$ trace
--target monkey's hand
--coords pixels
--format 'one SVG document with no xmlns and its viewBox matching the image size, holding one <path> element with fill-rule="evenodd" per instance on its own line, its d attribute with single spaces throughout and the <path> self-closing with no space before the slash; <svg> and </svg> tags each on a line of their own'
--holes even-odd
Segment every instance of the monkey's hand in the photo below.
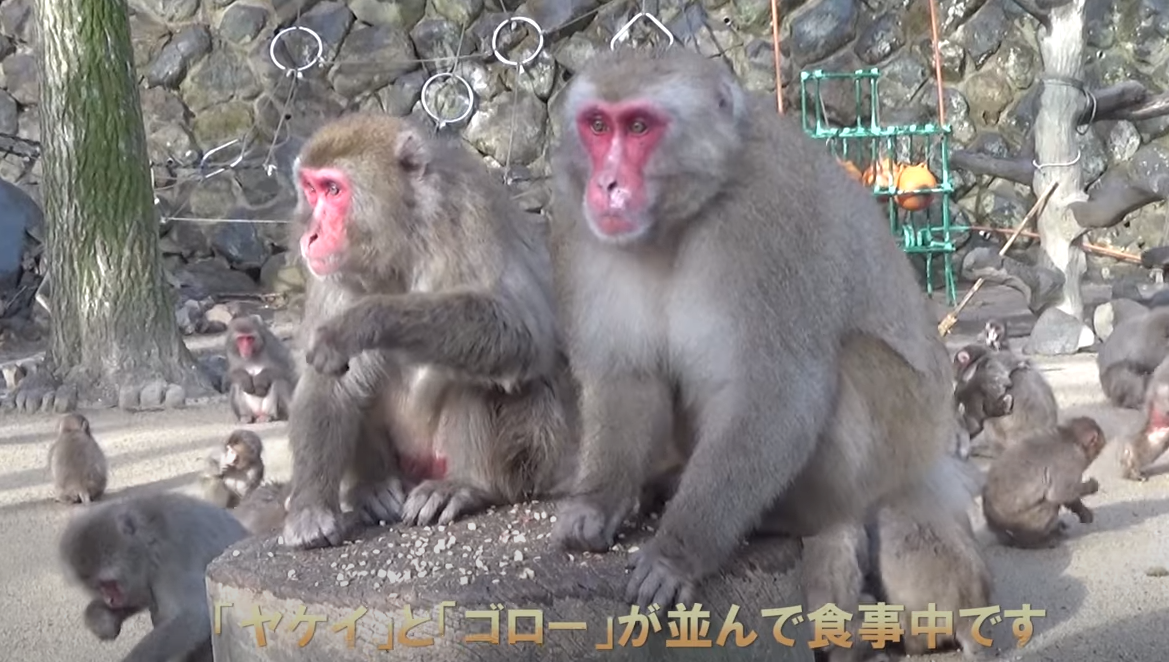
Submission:
<svg viewBox="0 0 1169 662">
<path fill-rule="evenodd" d="M 409 525 L 425 526 L 434 524 L 446 525 L 461 517 L 477 512 L 487 507 L 491 501 L 487 494 L 476 488 L 450 481 L 438 480 L 426 480 L 412 490 L 406 503 L 402 523 Z"/>
<path fill-rule="evenodd" d="M 621 502 L 614 507 L 608 507 L 584 497 L 576 497 L 562 503 L 558 510 L 556 527 L 552 531 L 553 540 L 566 549 L 599 552 L 607 551 L 615 543 L 617 531 L 624 520 L 636 508 L 636 500 L 632 499 Z"/>
<path fill-rule="evenodd" d="M 237 369 L 231 371 L 227 376 L 229 382 L 235 385 L 244 393 L 250 395 L 255 395 L 253 378 L 249 373 L 241 369 Z"/>
<path fill-rule="evenodd" d="M 121 627 L 124 617 L 116 611 L 112 610 L 101 599 L 95 599 L 88 604 L 84 611 L 84 621 L 87 628 L 102 640 L 114 640 L 119 636 Z"/>
<path fill-rule="evenodd" d="M 267 370 L 262 370 L 254 376 L 251 376 L 252 390 L 251 394 L 262 398 L 267 396 L 272 384 L 271 371 Z"/>
<path fill-rule="evenodd" d="M 1099 490 L 1099 484 L 1096 478 L 1090 478 L 1082 483 L 1082 495 L 1089 495 L 1096 494 Z"/>
<path fill-rule="evenodd" d="M 695 588 L 694 573 L 686 570 L 684 561 L 670 557 L 664 550 L 669 545 L 663 545 L 657 536 L 641 548 L 630 560 L 627 566 L 632 569 L 626 592 L 626 600 L 647 610 L 651 605 L 656 605 L 660 608 L 671 608 L 680 603 L 687 605 L 692 604 Z"/>
<path fill-rule="evenodd" d="M 331 546 L 338 546 L 342 543 L 348 528 L 341 512 L 330 510 L 320 506 L 297 507 L 293 504 L 288 513 L 282 535 L 284 546 L 302 549 L 308 549 Z"/>
<path fill-rule="evenodd" d="M 371 526 L 396 523 L 401 519 L 404 505 L 406 501 L 406 492 L 400 478 L 393 476 L 381 483 L 363 484 L 355 487 L 350 499 L 355 509 L 359 512 L 364 523 Z"/>
<path fill-rule="evenodd" d="M 347 371 L 349 362 L 352 357 L 360 352 L 352 336 L 352 329 L 337 322 L 344 322 L 345 318 L 341 316 L 325 323 L 318 327 L 312 345 L 306 353 L 306 361 L 319 372 L 326 375 L 341 375 Z"/>
</svg>

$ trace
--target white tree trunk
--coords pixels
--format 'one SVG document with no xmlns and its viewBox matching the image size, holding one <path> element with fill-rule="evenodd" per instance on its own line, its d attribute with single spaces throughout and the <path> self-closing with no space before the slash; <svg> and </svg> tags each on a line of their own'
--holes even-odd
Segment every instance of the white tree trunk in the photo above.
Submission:
<svg viewBox="0 0 1169 662">
<path fill-rule="evenodd" d="M 1052 266 L 1062 272 L 1065 278 L 1062 294 L 1055 302 L 1055 307 L 1083 320 L 1083 303 L 1080 288 L 1082 277 L 1086 270 L 1086 258 L 1079 244 L 1085 230 L 1078 225 L 1068 208 L 1069 203 L 1088 199 L 1083 189 L 1081 160 L 1075 137 L 1076 117 L 1083 93 L 1074 87 L 1058 82 L 1040 82 L 1043 86 L 1034 129 L 1037 167 L 1033 181 L 1033 191 L 1039 196 L 1055 181 L 1059 185 L 1037 221 L 1043 253 Z M 1081 80 L 1085 0 L 1074 0 L 1068 4 L 1051 10 L 1051 30 L 1040 35 L 1040 52 L 1046 77 L 1076 81 Z"/>
</svg>

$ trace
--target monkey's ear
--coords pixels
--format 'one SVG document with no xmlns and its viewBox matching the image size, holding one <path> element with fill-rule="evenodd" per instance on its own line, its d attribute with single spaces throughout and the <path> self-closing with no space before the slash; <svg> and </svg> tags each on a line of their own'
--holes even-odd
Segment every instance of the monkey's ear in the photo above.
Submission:
<svg viewBox="0 0 1169 662">
<path fill-rule="evenodd" d="M 395 154 L 399 164 L 403 171 L 416 178 L 422 177 L 425 173 L 431 159 L 431 155 L 421 136 L 411 130 L 407 129 L 399 133 L 395 147 Z"/>
<path fill-rule="evenodd" d="M 257 324 L 263 324 L 264 322 L 263 318 L 258 314 L 252 314 L 248 316 Z"/>
<path fill-rule="evenodd" d="M 139 528 L 139 524 L 133 512 L 129 510 L 123 510 L 116 515 L 116 522 L 117 530 L 123 535 L 127 537 L 131 537 L 135 536 Z"/>
<path fill-rule="evenodd" d="M 959 364 L 959 366 L 963 368 L 967 366 L 971 362 L 971 357 L 969 351 L 965 350 L 960 350 L 955 356 L 955 362 Z"/>
</svg>

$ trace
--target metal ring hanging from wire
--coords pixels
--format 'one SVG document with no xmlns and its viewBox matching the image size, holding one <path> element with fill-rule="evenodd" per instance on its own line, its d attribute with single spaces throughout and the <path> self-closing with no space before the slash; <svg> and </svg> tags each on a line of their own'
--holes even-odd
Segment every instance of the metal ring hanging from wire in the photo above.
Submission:
<svg viewBox="0 0 1169 662">
<path fill-rule="evenodd" d="M 274 65 L 289 76 L 303 78 L 303 72 L 319 64 L 322 60 L 324 49 L 323 41 L 319 34 L 309 28 L 302 26 L 291 26 L 280 31 L 271 39 L 269 50 L 269 56 Z M 280 62 L 276 55 L 276 45 L 286 36 L 295 31 L 305 32 L 314 40 L 316 48 L 316 54 L 308 60 L 308 62 L 300 66 L 289 66 Z"/>
<path fill-rule="evenodd" d="M 492 35 L 491 48 L 497 60 L 504 65 L 517 67 L 521 69 L 536 58 L 542 51 L 545 44 L 543 31 L 536 21 L 527 17 L 515 16 L 504 20 L 497 26 Z M 526 23 L 536 32 L 538 39 L 537 47 L 527 56 L 521 60 L 517 61 L 512 60 L 503 55 L 498 46 L 499 38 L 503 28 L 514 23 Z"/>
<path fill-rule="evenodd" d="M 473 89 L 467 81 L 459 75 L 452 72 L 441 72 L 433 75 L 424 83 L 420 95 L 423 109 L 436 123 L 439 131 L 449 124 L 456 124 L 466 119 L 472 113 L 475 97 Z M 467 100 L 466 107 L 456 117 L 446 118 L 439 115 L 431 106 L 428 100 L 428 89 L 435 81 L 451 78 L 459 82 L 464 89 Z"/>
<path fill-rule="evenodd" d="M 675 38 L 671 31 L 653 14 L 648 12 L 643 11 L 635 15 L 624 24 L 611 39 L 610 44 L 611 50 L 615 50 L 618 43 L 627 39 L 632 28 L 639 20 L 647 20 L 662 33 L 668 38 L 667 46 L 672 46 L 675 42 Z"/>
</svg>

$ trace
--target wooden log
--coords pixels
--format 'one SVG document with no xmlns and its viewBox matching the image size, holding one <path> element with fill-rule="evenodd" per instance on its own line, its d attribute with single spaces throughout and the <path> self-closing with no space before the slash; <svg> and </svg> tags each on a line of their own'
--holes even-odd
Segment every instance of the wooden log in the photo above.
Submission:
<svg viewBox="0 0 1169 662">
<path fill-rule="evenodd" d="M 1031 185 L 1034 175 L 1034 167 L 1031 158 L 1004 159 L 984 154 L 962 150 L 956 150 L 951 154 L 950 161 L 952 167 L 968 171 L 977 175 L 986 175 L 1026 185 Z"/>
<path fill-rule="evenodd" d="M 1129 170 L 1122 165 L 1117 165 L 1105 172 L 1099 183 L 1088 192 L 1088 200 L 1069 202 L 1068 207 L 1078 225 L 1085 228 L 1096 229 L 1113 227 L 1122 221 L 1128 214 L 1157 200 L 1161 197 L 1132 182 Z"/>
<path fill-rule="evenodd" d="M 207 583 L 213 621 L 218 624 L 213 640 L 215 662 L 405 660 L 436 662 L 513 660 L 741 660 L 811 662 L 810 625 L 787 622 L 779 633 L 793 643 L 778 643 L 773 633 L 777 618 L 763 616 L 760 610 L 799 607 L 803 602 L 798 580 L 799 541 L 791 538 L 768 538 L 747 545 L 723 572 L 700 585 L 701 611 L 709 612 L 703 647 L 678 647 L 672 624 L 685 628 L 687 621 L 666 615 L 672 608 L 655 614 L 661 627 L 637 646 L 638 629 L 621 645 L 631 607 L 623 600 L 630 550 L 649 539 L 647 530 L 634 531 L 606 554 L 568 554 L 555 548 L 549 538 L 554 508 L 538 503 L 490 512 L 446 527 L 369 529 L 341 547 L 304 551 L 286 549 L 275 539 L 250 538 L 234 546 L 209 565 Z M 729 610 L 737 606 L 733 621 L 745 627 L 741 641 L 731 632 L 719 642 Z M 259 642 L 253 619 L 257 612 L 269 622 Z M 310 638 L 308 618 L 318 621 Z M 612 649 L 605 648 L 612 622 Z M 490 616 L 498 617 L 497 639 Z M 542 632 L 542 645 L 529 635 Z M 584 629 L 563 629 L 565 622 Z"/>
<path fill-rule="evenodd" d="M 1146 101 L 1149 96 L 1148 91 L 1143 84 L 1137 81 L 1129 80 L 1104 88 L 1092 91 L 1091 96 L 1095 99 L 1095 103 L 1086 95 L 1082 95 L 1077 115 L 1077 124 L 1081 124 L 1110 119 L 1124 119 L 1116 115 Z"/>
</svg>

